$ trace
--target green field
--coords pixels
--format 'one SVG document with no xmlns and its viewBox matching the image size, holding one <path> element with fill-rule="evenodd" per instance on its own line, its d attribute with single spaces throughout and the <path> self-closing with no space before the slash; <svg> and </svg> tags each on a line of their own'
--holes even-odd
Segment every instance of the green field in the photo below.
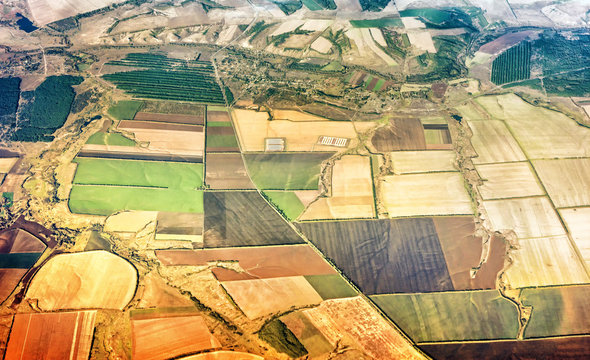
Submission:
<svg viewBox="0 0 590 360">
<path fill-rule="evenodd" d="M 375 27 L 379 28 L 388 27 L 403 27 L 403 24 L 400 18 L 395 17 L 393 18 L 386 18 L 367 20 L 350 20 L 350 24 L 354 27 L 359 28 L 370 28 Z"/>
<path fill-rule="evenodd" d="M 358 294 L 347 282 L 344 278 L 337 274 L 332 274 L 330 275 L 311 275 L 305 276 L 306 280 L 310 283 L 322 298 L 324 300 L 358 296 Z"/>
<path fill-rule="evenodd" d="M 5 269 L 27 269 L 32 267 L 40 257 L 43 253 L 0 253 L 0 268 Z"/>
<path fill-rule="evenodd" d="M 425 23 L 427 28 L 435 28 L 442 29 L 466 27 L 474 30 L 471 17 L 465 13 L 461 8 L 443 8 L 439 9 L 435 8 L 423 8 L 421 9 L 409 9 L 400 11 L 400 17 L 417 17 Z"/>
<path fill-rule="evenodd" d="M 336 9 L 336 5 L 333 0 L 302 0 L 302 2 L 309 10 L 314 11 L 322 10 L 327 9 Z"/>
<path fill-rule="evenodd" d="M 293 192 L 281 191 L 264 191 L 263 193 L 271 202 L 276 207 L 283 213 L 288 220 L 295 220 L 303 212 L 305 208 L 297 196 Z"/>
<path fill-rule="evenodd" d="M 247 168 L 253 182 L 259 189 L 272 190 L 313 190 L 318 189 L 319 176 L 321 169 L 321 163 L 331 157 L 333 153 L 280 154 L 246 154 L 245 157 Z"/>
<path fill-rule="evenodd" d="M 73 161 L 78 164 L 74 180 L 74 184 L 90 185 L 108 185 L 154 187 L 181 189 L 194 189 L 203 186 L 203 164 L 174 162 L 129 160 L 111 159 L 89 158 L 77 158 Z"/>
<path fill-rule="evenodd" d="M 492 65 L 491 81 L 497 85 L 516 81 L 529 79 L 531 66 L 530 62 L 531 56 L 531 42 L 526 41 L 510 48 L 497 57 L 493 62 Z"/>
<path fill-rule="evenodd" d="M 177 190 L 173 189 L 128 187 L 122 186 L 100 186 L 74 185 L 70 194 L 69 206 L 72 213 L 99 215 L 107 216 L 115 212 L 125 210 L 134 210 L 203 213 L 203 191 L 198 191 L 186 189 Z"/>
<path fill-rule="evenodd" d="M 6 78 L 0 78 L 0 118 L 7 115 L 11 117 L 15 115 L 17 110 L 20 94 L 20 87 L 21 79 L 17 77 L 8 77 Z"/>
<path fill-rule="evenodd" d="M 112 106 L 108 110 L 108 114 L 117 120 L 129 120 L 134 118 L 136 113 L 138 112 L 144 103 L 140 101 L 124 100 L 118 102 Z"/>
<path fill-rule="evenodd" d="M 101 145 L 124 146 L 134 146 L 137 144 L 133 140 L 128 138 L 124 136 L 119 133 L 113 133 L 97 132 L 90 137 L 86 143 L 87 144 Z"/>
<path fill-rule="evenodd" d="M 113 83 L 120 89 L 137 98 L 171 100 L 218 104 L 225 104 L 223 93 L 216 80 L 213 65 L 208 61 L 186 60 L 169 58 L 164 55 L 145 53 L 129 53 L 123 60 L 110 61 L 105 65 L 124 66 L 142 69 L 103 75 L 104 79 Z"/>
<path fill-rule="evenodd" d="M 236 137 L 233 135 L 210 135 L 206 137 L 206 148 L 227 147 L 238 147 L 238 143 Z M 230 124 L 231 127 L 231 123 Z"/>
<path fill-rule="evenodd" d="M 475 340 L 494 339 L 513 339 L 517 337 L 519 316 L 516 306 L 501 296 L 499 292 L 495 290 L 487 291 L 463 291 L 438 293 L 378 295 L 371 297 L 380 308 L 417 343 L 424 342 Z"/>
</svg>

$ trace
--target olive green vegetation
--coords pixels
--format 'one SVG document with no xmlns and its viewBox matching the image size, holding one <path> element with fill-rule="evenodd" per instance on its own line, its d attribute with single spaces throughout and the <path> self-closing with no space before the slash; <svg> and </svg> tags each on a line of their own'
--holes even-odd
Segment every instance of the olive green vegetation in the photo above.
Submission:
<svg viewBox="0 0 590 360">
<path fill-rule="evenodd" d="M 436 293 L 379 295 L 371 296 L 372 300 L 401 328 L 416 342 L 457 341 L 499 339 L 515 339 L 518 333 L 519 314 L 515 305 L 503 297 L 495 290 L 484 291 L 464 291 Z"/>
<path fill-rule="evenodd" d="M 87 144 L 103 145 L 124 146 L 134 146 L 137 144 L 133 140 L 126 137 L 119 133 L 113 133 L 97 132 L 90 137 L 86 143 Z"/>
<path fill-rule="evenodd" d="M 2 193 L 2 197 L 4 200 L 4 206 L 5 208 L 9 208 L 13 205 L 14 197 L 14 193 L 12 192 L 4 192 Z"/>
<path fill-rule="evenodd" d="M 131 210 L 202 213 L 203 213 L 203 191 L 199 191 L 187 189 L 141 188 L 137 187 L 90 185 L 74 185 L 70 194 L 69 206 L 72 213 L 89 214 L 107 216 L 118 211 Z"/>
<path fill-rule="evenodd" d="M 583 70 L 574 71 L 561 74 L 552 75 L 544 78 L 543 83 L 548 94 L 567 97 L 572 96 L 590 96 L 590 69 L 581 69 Z"/>
<path fill-rule="evenodd" d="M 445 36 L 433 36 L 433 41 L 437 50 L 435 54 L 429 53 L 425 53 L 420 55 L 416 58 L 418 62 L 424 69 L 424 73 L 417 73 L 409 75 L 406 79 L 407 82 L 414 82 L 418 83 L 431 82 L 444 79 L 452 79 L 462 77 L 466 72 L 466 68 L 464 62 L 464 52 L 467 46 L 469 35 L 453 36 Z"/>
<path fill-rule="evenodd" d="M 259 189 L 270 190 L 318 190 L 319 178 L 322 162 L 331 157 L 334 153 L 318 153 L 306 153 L 288 154 L 284 153 L 274 154 L 267 153 L 261 154 L 245 154 L 246 166 L 253 182 Z"/>
<path fill-rule="evenodd" d="M 143 102 L 141 101 L 123 100 L 125 101 L 120 101 L 115 104 L 108 109 L 108 114 L 114 118 L 118 120 L 129 120 L 134 118 L 136 113 L 139 111 L 143 104 Z"/>
<path fill-rule="evenodd" d="M 238 143 L 236 137 L 233 135 L 215 135 L 211 136 L 206 136 L 206 148 L 229 147 L 238 147 Z"/>
<path fill-rule="evenodd" d="M 509 84 L 503 85 L 503 88 L 510 88 L 520 86 L 530 87 L 529 88 L 537 90 L 542 91 L 544 90 L 543 85 L 540 79 L 528 79 L 530 80 L 525 80 L 511 83 Z"/>
<path fill-rule="evenodd" d="M 232 125 L 232 123 L 227 121 L 208 121 L 207 124 L 208 127 L 231 127 Z"/>
<path fill-rule="evenodd" d="M 303 4 L 312 11 L 323 10 L 325 9 L 332 10 L 336 9 L 336 5 L 334 1 L 335 0 L 302 0 Z"/>
<path fill-rule="evenodd" d="M 40 257 L 42 253 L 10 253 L 6 254 L 4 253 L 0 253 L 0 268 L 5 269 L 27 269 L 33 266 Z"/>
<path fill-rule="evenodd" d="M 84 249 L 84 251 L 103 250 L 112 251 L 112 247 L 110 242 L 106 239 L 101 236 L 99 231 L 93 230 L 90 233 L 89 238 L 87 244 Z"/>
<path fill-rule="evenodd" d="M 302 212 L 306 209 L 294 192 L 282 191 L 264 191 L 263 194 L 286 218 L 290 221 L 297 219 Z"/>
<path fill-rule="evenodd" d="M 421 21 L 425 23 L 427 28 L 447 29 L 452 28 L 467 28 L 472 30 L 476 30 L 473 25 L 471 16 L 466 13 L 464 9 L 456 8 L 444 8 L 440 9 L 436 8 L 424 8 L 420 9 L 409 9 L 400 11 L 400 17 L 418 17 Z M 468 8 L 472 11 L 477 8 Z"/>
<path fill-rule="evenodd" d="M 335 274 L 331 274 L 327 275 L 309 275 L 305 276 L 306 280 L 309 282 L 322 298 L 323 300 L 343 298 L 356 296 L 358 294 L 342 276 Z"/>
<path fill-rule="evenodd" d="M 492 64 L 491 81 L 496 85 L 522 80 L 529 79 L 530 77 L 531 42 L 525 41 L 506 50 L 495 59 Z"/>
<path fill-rule="evenodd" d="M 371 28 L 394 27 L 403 27 L 403 23 L 400 18 L 394 18 L 385 18 L 365 20 L 350 20 L 351 25 L 356 28 Z"/>
<path fill-rule="evenodd" d="M 77 158 L 73 161 L 78 164 L 74 180 L 74 184 L 94 185 L 108 185 L 131 186 L 154 187 L 182 189 L 194 189 L 203 186 L 203 164 L 176 162 L 111 159 L 91 158 Z"/>
<path fill-rule="evenodd" d="M 306 349 L 284 323 L 277 319 L 275 319 L 264 325 L 262 329 L 258 332 L 258 336 L 278 351 L 284 353 L 293 358 L 300 358 L 308 353 Z"/>
</svg>

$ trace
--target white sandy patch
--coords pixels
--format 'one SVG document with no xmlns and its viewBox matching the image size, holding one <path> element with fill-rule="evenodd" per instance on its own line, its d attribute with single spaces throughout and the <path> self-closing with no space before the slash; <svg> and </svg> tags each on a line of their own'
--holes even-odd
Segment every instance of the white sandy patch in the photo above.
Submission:
<svg viewBox="0 0 590 360">
<path fill-rule="evenodd" d="M 384 47 L 387 47 L 387 44 L 382 32 L 381 29 L 377 28 L 369 28 L 371 35 L 374 41 L 376 42 L 380 45 Z"/>
<path fill-rule="evenodd" d="M 407 33 L 409 40 L 412 45 L 418 49 L 426 51 L 430 53 L 436 53 L 437 51 L 433 42 L 431 35 L 428 31 L 421 31 L 419 32 L 409 32 Z"/>
<path fill-rule="evenodd" d="M 312 19 L 314 20 L 307 20 L 303 26 L 302 25 L 301 30 L 310 31 L 323 31 L 334 22 L 331 20 Z"/>
<path fill-rule="evenodd" d="M 325 54 L 329 52 L 332 48 L 332 43 L 328 40 L 322 37 L 318 37 L 311 45 L 311 48 L 316 51 L 320 53 Z"/>
<path fill-rule="evenodd" d="M 402 17 L 401 19 L 403 24 L 405 28 L 409 30 L 412 29 L 418 29 L 425 28 L 426 26 L 422 21 L 415 17 Z"/>
<path fill-rule="evenodd" d="M 41 26 L 62 19 L 78 14 L 87 12 L 102 8 L 114 3 L 119 3 L 125 0 L 94 0 L 90 1 L 70 0 L 28 0 L 28 4 L 36 23 Z"/>
<path fill-rule="evenodd" d="M 291 32 L 295 30 L 299 27 L 305 24 L 305 20 L 289 20 L 280 24 L 271 34 L 271 36 L 277 36 L 286 33 Z"/>
</svg>

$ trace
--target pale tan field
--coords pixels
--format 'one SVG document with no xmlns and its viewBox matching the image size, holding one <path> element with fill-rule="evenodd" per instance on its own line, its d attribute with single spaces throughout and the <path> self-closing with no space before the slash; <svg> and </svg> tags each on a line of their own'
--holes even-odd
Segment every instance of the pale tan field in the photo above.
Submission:
<svg viewBox="0 0 590 360">
<path fill-rule="evenodd" d="M 407 33 L 410 42 L 412 46 L 416 47 L 417 49 L 426 51 L 430 53 L 436 53 L 437 51 L 432 38 L 431 34 L 427 31 L 411 31 Z"/>
<path fill-rule="evenodd" d="M 138 288 L 138 295 L 139 301 L 136 306 L 139 308 L 155 308 L 178 307 L 188 307 L 195 304 L 187 297 L 182 295 L 179 290 L 167 284 L 156 271 L 152 271 L 143 277 Z"/>
<path fill-rule="evenodd" d="M 320 198 L 313 202 L 304 213 L 300 216 L 300 220 L 326 219 L 361 218 L 370 218 L 375 216 L 374 207 L 373 189 L 370 160 L 368 157 L 356 155 L 346 155 L 335 162 L 332 175 L 332 187 L 331 196 L 326 198 Z"/>
<path fill-rule="evenodd" d="M 528 238 L 564 235 L 565 231 L 556 213 L 547 197 L 534 197 L 530 198 L 484 201 L 483 203 L 494 231 L 498 231 L 509 230 L 513 229 L 520 239 Z"/>
<path fill-rule="evenodd" d="M 294 110 L 287 110 L 275 109 L 271 111 L 274 120 L 279 120 L 302 121 L 329 121 L 328 119 L 318 116 L 300 111 Z"/>
<path fill-rule="evenodd" d="M 96 0 L 90 1 L 68 0 L 27 0 L 28 4 L 37 25 L 42 26 L 55 21 L 79 14 L 102 8 L 114 3 L 119 3 L 125 0 Z"/>
<path fill-rule="evenodd" d="M 153 129 L 124 129 L 127 131 L 134 133 L 136 141 L 145 142 L 149 143 L 148 149 L 152 150 L 165 152 L 173 154 L 194 155 L 203 155 L 204 145 L 204 132 L 182 131 Z"/>
<path fill-rule="evenodd" d="M 561 159 L 559 160 L 537 160 L 533 161 L 533 165 L 548 193 L 551 199 L 557 208 L 564 207 L 570 207 L 590 205 L 590 159 Z"/>
<path fill-rule="evenodd" d="M 283 22 L 269 35 L 271 36 L 275 36 L 294 31 L 295 30 L 299 27 L 303 25 L 304 25 L 305 21 L 303 20 L 288 20 Z"/>
<path fill-rule="evenodd" d="M 318 37 L 311 45 L 311 49 L 323 54 L 327 54 L 332 48 L 332 43 L 328 40 L 322 37 Z"/>
<path fill-rule="evenodd" d="M 19 158 L 13 157 L 11 158 L 0 158 L 0 173 L 8 173 L 11 169 L 18 159 Z"/>
<path fill-rule="evenodd" d="M 582 107 L 585 111 L 588 117 L 590 117 L 590 105 L 584 105 L 586 106 L 582 106 Z"/>
<path fill-rule="evenodd" d="M 587 266 L 590 268 L 590 208 L 585 207 L 583 208 L 561 209 L 559 212 L 575 244 Z"/>
<path fill-rule="evenodd" d="M 349 143 L 349 147 L 354 147 L 358 143 L 356 131 L 352 122 L 320 121 L 314 121 L 310 122 L 278 120 L 268 121 L 268 113 L 251 110 L 234 109 L 232 114 L 236 124 L 236 129 L 243 151 L 264 151 L 265 142 L 265 138 L 269 137 L 276 138 L 285 138 L 286 151 L 333 151 L 343 149 L 334 146 L 318 145 L 317 143 L 320 136 L 330 136 L 351 139 Z M 374 126 L 374 123 L 365 123 L 365 126 Z"/>
<path fill-rule="evenodd" d="M 301 191 L 296 191 L 294 192 L 295 194 L 305 207 L 306 206 L 307 206 L 316 199 L 319 195 L 319 191 L 317 190 L 299 190 Z"/>
<path fill-rule="evenodd" d="M 374 41 L 378 44 L 384 47 L 387 47 L 387 44 L 382 32 L 381 29 L 377 28 L 369 28 L 371 35 Z"/>
<path fill-rule="evenodd" d="M 506 95 L 478 97 L 477 101 L 487 110 L 491 117 L 505 121 L 518 141 L 526 155 L 531 159 L 574 157 L 590 157 L 590 129 L 580 126 L 573 120 L 561 113 L 540 107 L 536 107 L 525 102 L 515 94 L 504 94 Z"/>
<path fill-rule="evenodd" d="M 158 212 L 154 211 L 124 211 L 108 217 L 105 222 L 104 229 L 107 232 L 126 232 L 135 233 L 141 230 L 151 223 L 155 226 Z"/>
<path fill-rule="evenodd" d="M 351 41 L 355 46 L 357 51 L 361 58 L 370 58 L 376 56 L 380 58 L 385 64 L 389 66 L 393 66 L 397 65 L 397 62 L 381 49 L 375 43 L 368 28 L 353 28 L 346 31 L 346 35 Z"/>
<path fill-rule="evenodd" d="M 201 235 L 193 235 L 179 234 L 175 234 L 157 233 L 155 236 L 155 240 L 160 241 L 181 241 L 195 243 L 202 243 L 203 241 L 203 236 Z"/>
<path fill-rule="evenodd" d="M 333 20 L 319 19 L 308 19 L 310 20 L 306 20 L 304 24 L 301 28 L 301 30 L 308 31 L 323 31 L 329 26 L 333 23 Z"/>
<path fill-rule="evenodd" d="M 402 17 L 401 19 L 403 24 L 406 29 L 417 29 L 424 28 L 427 26 L 421 21 L 415 17 Z"/>
<path fill-rule="evenodd" d="M 525 161 L 526 157 L 520 147 L 503 122 L 498 120 L 486 120 L 484 121 L 469 121 L 468 123 L 473 133 L 471 140 L 473 146 L 478 156 L 472 159 L 475 164 L 480 164 L 504 162 L 519 161 Z"/>
<path fill-rule="evenodd" d="M 474 104 L 469 102 L 456 107 L 463 119 L 469 121 L 473 121 L 484 120 L 483 116 L 477 110 Z M 449 82 L 450 85 L 454 85 L 460 82 L 464 82 L 466 79 L 461 79 Z M 454 82 L 457 81 L 457 83 Z"/>
<path fill-rule="evenodd" d="M 438 215 L 468 215 L 473 214 L 471 199 L 465 187 L 464 181 L 460 173 L 446 172 L 439 173 L 396 175 L 383 177 L 382 186 L 382 199 L 390 217 Z"/>
<path fill-rule="evenodd" d="M 476 169 L 484 183 L 479 188 L 480 194 L 484 200 L 523 197 L 545 195 L 544 191 L 540 185 L 529 163 L 527 162 L 515 162 L 513 163 L 502 163 L 496 164 L 476 165 Z"/>
<path fill-rule="evenodd" d="M 132 298 L 135 292 L 137 281 L 137 273 L 134 267 L 127 261 L 115 255 L 105 251 L 92 251 L 80 253 L 62 254 L 50 259 L 35 275 L 26 294 L 26 298 L 31 301 L 37 301 L 39 308 L 46 311 L 66 309 L 86 309 L 90 308 L 123 309 Z"/>
<path fill-rule="evenodd" d="M 303 276 L 248 280 L 240 280 L 223 282 L 222 285 L 239 307 L 249 319 L 254 319 L 263 316 L 288 310 L 292 307 L 296 307 L 322 303 L 322 299 L 319 295 Z"/>
<path fill-rule="evenodd" d="M 457 171 L 455 166 L 456 154 L 454 151 L 446 151 L 397 151 L 391 153 L 394 174 L 398 175 L 412 173 L 442 172 Z"/>
<path fill-rule="evenodd" d="M 325 337 L 329 341 L 335 345 L 345 339 L 351 340 L 355 343 L 373 359 L 381 360 L 402 359 L 425 359 L 400 332 L 394 328 L 373 308 L 363 299 L 359 297 L 338 299 L 324 301 L 319 307 L 306 310 L 302 312 Z"/>
<path fill-rule="evenodd" d="M 510 286 L 514 288 L 536 286 L 543 286 L 573 284 L 586 283 L 590 280 L 580 260 L 573 249 L 567 236 L 558 236 L 556 237 L 551 237 L 531 239 L 518 239 L 519 248 L 511 252 L 511 256 L 514 260 L 513 265 L 506 271 L 505 275 Z"/>
</svg>

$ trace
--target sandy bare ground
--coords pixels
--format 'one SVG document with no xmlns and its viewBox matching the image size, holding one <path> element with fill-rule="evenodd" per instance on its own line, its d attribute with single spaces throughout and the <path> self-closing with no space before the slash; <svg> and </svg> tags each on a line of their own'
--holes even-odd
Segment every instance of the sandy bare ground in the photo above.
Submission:
<svg viewBox="0 0 590 360">
<path fill-rule="evenodd" d="M 545 195 L 545 193 L 541 186 L 528 162 L 515 162 L 513 163 L 507 163 L 480 165 L 476 165 L 476 169 L 484 183 L 479 187 L 479 191 L 484 200 Z"/>
<path fill-rule="evenodd" d="M 392 152 L 391 155 L 392 163 L 394 174 L 398 175 L 412 173 L 446 172 L 451 171 L 456 171 L 455 161 L 456 159 L 456 153 L 453 151 L 446 151 L 400 151 Z"/>
<path fill-rule="evenodd" d="M 114 3 L 119 3 L 125 0 L 87 0 L 83 1 L 77 0 L 28 0 L 29 7 L 37 24 L 42 26 L 55 21 L 79 14 L 102 8 Z"/>
<path fill-rule="evenodd" d="M 590 266 L 590 220 L 590 208 L 586 207 L 581 208 L 561 209 L 559 212 L 575 244 L 587 266 Z"/>
</svg>

